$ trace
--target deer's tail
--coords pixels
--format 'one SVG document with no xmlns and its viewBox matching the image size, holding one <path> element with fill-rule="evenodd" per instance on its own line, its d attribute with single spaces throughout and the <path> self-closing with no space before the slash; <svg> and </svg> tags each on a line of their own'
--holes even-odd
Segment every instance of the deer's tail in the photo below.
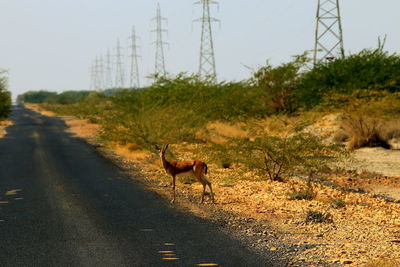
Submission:
<svg viewBox="0 0 400 267">
<path fill-rule="evenodd" d="M 208 171 L 208 167 L 207 164 L 203 162 L 204 172 L 206 175 Z"/>
</svg>

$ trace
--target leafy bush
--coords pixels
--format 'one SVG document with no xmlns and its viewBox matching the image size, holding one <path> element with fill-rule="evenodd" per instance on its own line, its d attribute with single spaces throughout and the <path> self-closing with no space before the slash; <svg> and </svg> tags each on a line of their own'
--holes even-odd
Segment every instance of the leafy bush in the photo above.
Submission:
<svg viewBox="0 0 400 267">
<path fill-rule="evenodd" d="M 336 209 L 342 208 L 346 206 L 346 204 L 344 200 L 340 199 L 333 199 L 331 202 L 331 207 L 335 208 Z"/>
<path fill-rule="evenodd" d="M 307 189 L 296 191 L 289 193 L 288 196 L 291 200 L 312 200 L 314 199 L 316 194 L 315 193 L 314 191 L 308 188 Z"/>
<path fill-rule="evenodd" d="M 298 134 L 288 137 L 277 137 L 268 135 L 264 133 L 253 140 L 236 139 L 232 145 L 232 151 L 240 152 L 235 156 L 236 159 L 253 169 L 259 170 L 261 174 L 265 175 L 272 180 L 281 180 L 283 176 L 289 176 L 295 173 L 300 173 L 312 176 L 314 173 L 318 172 L 319 168 L 328 162 L 337 158 L 340 154 L 341 149 L 335 145 L 326 145 L 322 143 L 322 138 L 313 136 L 308 134 Z"/>
<path fill-rule="evenodd" d="M 308 210 L 306 214 L 305 223 L 332 223 L 333 221 L 333 215 L 327 212 L 323 212 L 315 210 Z"/>
<path fill-rule="evenodd" d="M 66 91 L 62 93 L 51 92 L 44 90 L 38 91 L 29 91 L 18 96 L 16 100 L 20 103 L 39 103 L 62 104 L 71 104 L 79 102 L 84 100 L 90 93 L 90 91 Z"/>
<path fill-rule="evenodd" d="M 264 101 L 264 92 L 246 82 L 242 82 L 213 84 L 208 81 L 199 81 L 196 76 L 187 76 L 181 74 L 174 78 L 159 77 L 151 86 L 137 90 L 122 90 L 114 91 L 108 95 L 100 93 L 93 93 L 74 104 L 64 105 L 47 105 L 47 107 L 59 114 L 72 115 L 98 122 L 102 125 L 102 136 L 105 141 L 116 141 L 122 143 L 135 143 L 143 147 L 151 148 L 154 143 L 196 142 L 196 133 L 209 121 L 215 120 L 228 121 L 246 120 L 250 118 L 262 118 L 271 113 Z"/>
<path fill-rule="evenodd" d="M 29 91 L 17 96 L 17 102 L 22 103 L 44 103 L 46 99 L 50 98 L 49 97 L 55 96 L 58 94 L 55 92 L 50 92 L 45 90 L 42 90 L 38 91 Z"/>
<path fill-rule="evenodd" d="M 384 51 L 381 46 L 377 49 L 373 50 L 365 50 L 342 59 L 337 59 L 327 64 L 323 63 L 317 65 L 312 69 L 304 74 L 296 91 L 296 96 L 303 107 L 311 108 L 321 103 L 324 96 L 331 93 L 344 94 L 350 94 L 355 90 L 372 90 L 381 91 L 386 90 L 392 93 L 400 91 L 400 56 L 396 54 L 390 54 Z"/>
<path fill-rule="evenodd" d="M 271 97 L 265 99 L 271 102 L 270 104 L 276 113 L 284 112 L 285 113 L 292 113 L 295 109 L 295 102 L 294 93 L 298 86 L 300 80 L 301 74 L 300 70 L 304 67 L 308 60 L 307 55 L 306 53 L 297 57 L 291 62 L 283 64 L 277 67 L 273 67 L 269 65 L 262 67 L 257 71 L 254 74 L 252 79 L 256 86 L 264 90 L 266 95 Z"/>
<path fill-rule="evenodd" d="M 9 115 L 11 104 L 11 95 L 9 91 L 7 91 L 7 81 L 5 77 L 0 77 L 0 119 L 4 119 L 5 118 Z M 2 73 L 3 72 L 0 72 L 0 76 Z"/>
</svg>

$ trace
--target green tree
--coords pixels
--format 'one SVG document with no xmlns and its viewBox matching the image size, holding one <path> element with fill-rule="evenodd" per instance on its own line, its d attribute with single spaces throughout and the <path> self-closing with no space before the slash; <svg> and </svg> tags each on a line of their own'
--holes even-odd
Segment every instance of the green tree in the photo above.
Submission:
<svg viewBox="0 0 400 267">
<path fill-rule="evenodd" d="M 7 81 L 5 77 L 0 77 L 0 119 L 3 119 L 7 117 L 10 111 L 11 103 L 11 95 L 9 91 L 7 91 Z M 2 73 L 3 72 L 0 72 L 0 76 Z"/>
<path fill-rule="evenodd" d="M 277 67 L 269 65 L 262 67 L 254 73 L 252 80 L 257 87 L 261 88 L 265 92 L 267 101 L 268 101 L 276 113 L 290 113 L 295 110 L 296 106 L 293 96 L 298 86 L 302 74 L 301 70 L 309 60 L 306 53 L 298 56 L 295 56 L 293 62 L 285 63 Z"/>
</svg>

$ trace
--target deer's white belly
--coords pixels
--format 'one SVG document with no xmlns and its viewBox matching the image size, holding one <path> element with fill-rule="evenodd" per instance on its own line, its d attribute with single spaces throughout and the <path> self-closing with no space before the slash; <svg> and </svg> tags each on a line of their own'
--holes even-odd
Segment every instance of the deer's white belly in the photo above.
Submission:
<svg viewBox="0 0 400 267">
<path fill-rule="evenodd" d="M 179 173 L 175 175 L 180 177 L 184 176 L 182 177 L 190 176 L 194 176 L 194 173 L 191 169 L 190 171 Z"/>
</svg>

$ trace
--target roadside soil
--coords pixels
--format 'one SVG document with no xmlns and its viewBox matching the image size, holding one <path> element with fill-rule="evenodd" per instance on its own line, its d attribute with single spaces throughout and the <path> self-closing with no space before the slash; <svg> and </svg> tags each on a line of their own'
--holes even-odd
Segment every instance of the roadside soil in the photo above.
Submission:
<svg viewBox="0 0 400 267">
<path fill-rule="evenodd" d="M 202 206 L 198 204 L 202 188 L 198 183 L 183 184 L 188 180 L 179 180 L 177 186 L 177 201 L 175 207 L 216 222 L 223 230 L 231 233 L 261 253 L 266 250 L 275 251 L 278 257 L 286 257 L 292 266 L 400 266 L 400 204 L 395 201 L 387 201 L 377 195 L 382 193 L 387 194 L 392 190 L 396 191 L 390 196 L 398 197 L 400 172 L 393 172 L 399 159 L 398 151 L 381 151 L 377 149 L 365 149 L 355 152 L 354 157 L 360 159 L 361 164 L 369 168 L 363 169 L 356 163 L 349 165 L 350 171 L 342 172 L 329 175 L 327 179 L 343 186 L 342 190 L 316 183 L 312 188 L 317 193 L 315 200 L 289 200 L 288 193 L 306 189 L 306 183 L 300 180 L 289 180 L 285 182 L 276 182 L 263 179 L 252 173 L 242 173 L 234 166 L 224 168 L 211 164 L 209 177 L 212 182 L 217 204 L 213 205 L 208 202 Z M 157 156 L 145 151 L 136 151 L 127 146 L 114 145 L 111 149 L 100 146 L 95 138 L 100 126 L 69 117 L 61 117 L 70 127 L 69 131 L 97 146 L 102 153 L 116 162 L 122 169 L 132 173 L 132 179 L 140 180 L 151 189 L 157 192 L 167 200 L 171 198 L 171 180 L 164 172 Z M 193 145 L 183 144 L 169 147 L 179 159 L 187 160 L 193 157 L 189 151 Z M 322 223 L 314 223 L 306 218 L 313 212 L 319 212 Z M 348 192 L 345 188 L 362 189 L 357 192 Z M 343 208 L 335 205 L 338 201 L 344 203 Z M 345 163 L 352 164 L 353 160 Z M 29 107 L 41 111 L 35 107 Z"/>
<path fill-rule="evenodd" d="M 12 125 L 12 122 L 8 120 L 3 120 L 5 121 L 0 121 L 0 138 L 4 137 L 6 134 L 6 129 L 7 127 Z"/>
</svg>

